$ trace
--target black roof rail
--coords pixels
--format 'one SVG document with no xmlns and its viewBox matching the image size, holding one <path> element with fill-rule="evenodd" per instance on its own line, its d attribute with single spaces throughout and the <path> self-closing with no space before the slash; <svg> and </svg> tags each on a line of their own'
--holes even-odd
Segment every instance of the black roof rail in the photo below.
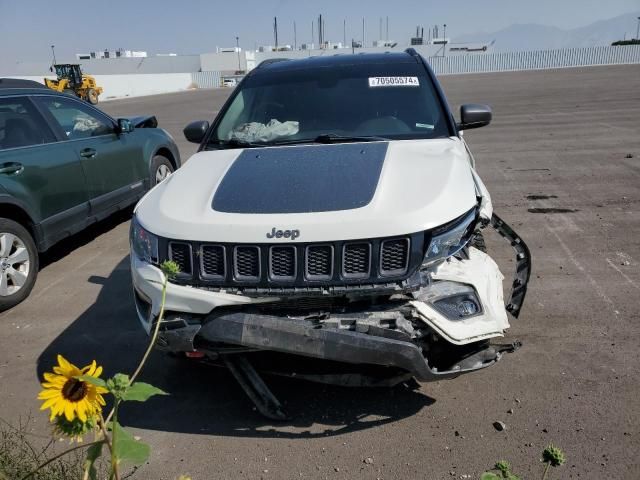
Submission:
<svg viewBox="0 0 640 480">
<path fill-rule="evenodd" d="M 8 78 L 0 78 L 0 89 L 7 88 L 48 88 L 43 84 L 33 80 L 20 79 Z"/>
<path fill-rule="evenodd" d="M 271 58 L 269 59 L 263 60 L 256 68 L 258 69 L 271 64 L 290 60 L 286 58 Z"/>
</svg>

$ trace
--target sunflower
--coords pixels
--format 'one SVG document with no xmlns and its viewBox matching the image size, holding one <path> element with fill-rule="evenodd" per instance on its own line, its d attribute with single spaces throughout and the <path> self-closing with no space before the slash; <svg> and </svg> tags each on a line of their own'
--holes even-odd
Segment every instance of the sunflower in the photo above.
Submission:
<svg viewBox="0 0 640 480">
<path fill-rule="evenodd" d="M 38 399 L 44 400 L 41 410 L 51 409 L 50 419 L 52 423 L 57 417 L 64 416 L 68 422 L 73 422 L 76 418 L 84 423 L 95 416 L 105 404 L 102 394 L 107 393 L 107 389 L 81 380 L 76 377 L 87 375 L 97 378 L 102 374 L 102 367 L 98 367 L 95 362 L 81 369 L 70 363 L 60 355 L 57 356 L 58 365 L 53 368 L 54 373 L 44 373 L 45 382 L 42 383 L 43 390 L 38 394 Z"/>
</svg>

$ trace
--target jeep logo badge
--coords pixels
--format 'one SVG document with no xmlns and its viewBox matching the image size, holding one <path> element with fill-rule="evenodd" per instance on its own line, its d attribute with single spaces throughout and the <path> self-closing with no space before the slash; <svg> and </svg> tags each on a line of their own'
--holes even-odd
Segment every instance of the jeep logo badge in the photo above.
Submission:
<svg viewBox="0 0 640 480">
<path fill-rule="evenodd" d="M 267 233 L 266 237 L 270 239 L 275 238 L 289 238 L 292 240 L 294 240 L 300 236 L 300 231 L 296 229 L 294 230 L 277 230 L 274 226 L 272 231 Z"/>
</svg>

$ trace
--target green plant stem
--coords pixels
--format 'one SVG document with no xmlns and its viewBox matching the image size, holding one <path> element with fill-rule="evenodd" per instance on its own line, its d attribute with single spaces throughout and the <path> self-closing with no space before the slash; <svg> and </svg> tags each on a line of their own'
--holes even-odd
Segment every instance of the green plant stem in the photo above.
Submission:
<svg viewBox="0 0 640 480">
<path fill-rule="evenodd" d="M 165 307 L 166 295 L 168 280 L 167 276 L 165 275 L 163 284 L 162 293 L 162 297 L 161 306 L 158 319 L 150 342 L 144 355 L 137 368 L 130 378 L 129 385 L 131 385 L 140 373 L 148 358 L 156 342 L 159 332 L 159 328 L 163 320 Z"/>
<path fill-rule="evenodd" d="M 114 403 L 113 412 L 113 425 L 111 440 L 111 447 L 110 451 L 111 455 L 111 472 L 110 479 L 120 480 L 119 476 L 118 467 L 118 460 L 116 454 L 115 448 L 116 444 L 116 425 L 118 421 L 118 410 L 120 401 L 116 398 Z"/>
<path fill-rule="evenodd" d="M 543 475 L 542 480 L 546 480 L 549 469 L 551 464 L 549 462 L 545 462 L 546 465 L 545 468 Z"/>
<path fill-rule="evenodd" d="M 98 420 L 99 425 L 106 444 L 108 448 L 110 453 L 111 453 L 112 449 L 112 442 L 108 435 L 108 434 L 105 421 L 101 413 L 100 412 L 100 416 Z"/>
<path fill-rule="evenodd" d="M 97 444 L 104 443 L 104 439 L 100 441 L 97 441 L 85 444 L 75 446 L 75 447 L 68 449 L 53 457 L 41 464 L 35 469 L 23 477 L 19 480 L 25 480 L 34 475 L 40 470 L 49 464 L 67 454 L 80 449 L 90 447 Z"/>
</svg>

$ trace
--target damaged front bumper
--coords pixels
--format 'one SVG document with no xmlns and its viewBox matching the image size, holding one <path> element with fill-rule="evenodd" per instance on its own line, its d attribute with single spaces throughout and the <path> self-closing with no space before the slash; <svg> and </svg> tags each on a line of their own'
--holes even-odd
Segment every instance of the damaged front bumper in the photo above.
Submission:
<svg viewBox="0 0 640 480">
<path fill-rule="evenodd" d="M 491 225 L 510 242 L 516 253 L 516 274 L 511 295 L 505 304 L 502 292 L 502 275 L 494 261 L 486 254 L 472 247 L 427 271 L 419 271 L 410 280 L 389 291 L 383 289 L 343 294 L 339 299 L 325 295 L 294 292 L 286 296 L 255 296 L 207 290 L 169 283 L 166 290 L 165 315 L 158 342 L 158 348 L 174 352 L 200 352 L 210 358 L 249 352 L 270 351 L 332 361 L 355 366 L 362 365 L 381 367 L 399 381 L 409 375 L 420 381 L 431 381 L 449 378 L 489 366 L 497 362 L 505 352 L 513 351 L 519 344 L 495 345 L 489 339 L 502 336 L 509 326 L 507 311 L 517 316 L 523 301 L 530 270 L 530 257 L 527 247 L 503 221 L 493 215 Z M 139 317 L 148 333 L 158 317 L 162 298 L 162 274 L 158 268 L 137 259 L 132 254 L 132 274 Z"/>
</svg>

